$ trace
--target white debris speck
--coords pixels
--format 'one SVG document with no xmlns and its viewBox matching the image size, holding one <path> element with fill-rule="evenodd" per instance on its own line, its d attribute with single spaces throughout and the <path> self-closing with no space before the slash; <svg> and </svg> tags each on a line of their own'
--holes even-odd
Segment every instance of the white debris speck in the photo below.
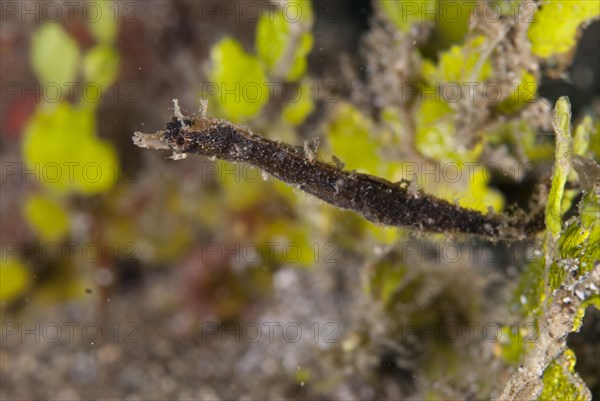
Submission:
<svg viewBox="0 0 600 401">
<path fill-rule="evenodd" d="M 585 296 L 584 293 L 578 290 L 577 291 L 576 289 L 575 294 L 580 300 L 584 300 Z"/>
<path fill-rule="evenodd" d="M 171 156 L 170 158 L 173 160 L 181 160 L 187 158 L 187 154 L 183 153 L 180 153 L 174 152 Z"/>
<path fill-rule="evenodd" d="M 94 281 L 100 286 L 107 286 L 113 283 L 113 274 L 109 269 L 105 268 L 100 268 L 95 271 L 94 276 Z"/>
<path fill-rule="evenodd" d="M 520 296 L 520 301 L 522 305 L 526 305 L 527 304 L 527 300 L 525 296 L 523 295 Z"/>
<path fill-rule="evenodd" d="M 334 185 L 334 190 L 335 188 L 336 193 L 339 193 L 340 189 L 345 185 L 345 180 L 342 178 L 341 178 L 337 180 Z"/>
<path fill-rule="evenodd" d="M 375 246 L 373 250 L 375 255 L 378 256 L 380 256 L 384 254 L 386 250 L 383 247 L 379 246 Z"/>
<path fill-rule="evenodd" d="M 178 103 L 178 99 L 172 99 L 174 106 L 174 114 L 182 125 L 183 127 L 183 123 L 184 117 L 181 111 L 180 107 Z"/>
<path fill-rule="evenodd" d="M 304 152 L 310 163 L 314 163 L 317 160 L 318 154 L 319 141 L 317 137 L 312 140 L 308 141 L 304 141 L 303 145 L 304 151 Z"/>
<path fill-rule="evenodd" d="M 416 196 L 418 195 L 419 191 L 419 186 L 416 178 L 413 178 L 410 182 L 410 183 L 408 187 L 408 191 L 411 195 Z"/>
<path fill-rule="evenodd" d="M 208 105 L 208 100 L 206 99 L 200 99 L 200 113 L 202 118 L 205 118 L 207 113 Z"/>
<path fill-rule="evenodd" d="M 295 273 L 289 269 L 283 269 L 274 274 L 274 284 L 277 289 L 283 291 L 287 289 L 293 288 L 297 280 Z"/>
</svg>

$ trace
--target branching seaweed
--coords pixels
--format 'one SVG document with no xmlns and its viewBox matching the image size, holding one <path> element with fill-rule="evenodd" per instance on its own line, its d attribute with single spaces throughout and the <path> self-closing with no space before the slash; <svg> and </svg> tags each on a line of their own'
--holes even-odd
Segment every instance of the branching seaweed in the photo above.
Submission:
<svg viewBox="0 0 600 401">
<path fill-rule="evenodd" d="M 592 218 L 583 217 L 586 212 L 581 213 L 580 220 L 570 220 L 563 229 L 561 206 L 564 200 L 564 189 L 570 169 L 573 147 L 570 122 L 571 118 L 571 107 L 567 97 L 562 97 L 557 102 L 554 112 L 554 127 L 556 134 L 556 146 L 554 174 L 546 211 L 546 236 L 544 244 L 544 263 L 533 268 L 542 269 L 541 278 L 543 282 L 544 294 L 540 294 L 540 307 L 536 320 L 539 336 L 533 348 L 526 356 L 523 363 L 507 382 L 502 391 L 498 401 L 534 400 L 538 398 L 546 388 L 546 382 L 563 381 L 571 383 L 573 392 L 579 392 L 580 396 L 573 394 L 560 394 L 567 399 L 576 399 L 587 400 L 591 399 L 591 394 L 579 377 L 572 372 L 573 356 L 569 356 L 567 345 L 567 334 L 578 330 L 586 307 L 591 304 L 597 305 L 598 291 L 600 287 L 600 264 L 595 240 L 587 238 L 588 243 L 574 244 L 571 239 L 572 232 L 586 232 L 586 225 L 590 230 L 596 230 L 593 225 L 597 224 L 597 192 L 600 187 L 594 186 L 581 202 L 580 207 L 584 208 L 589 204 L 594 210 L 591 214 Z M 581 249 L 582 253 L 572 258 L 571 248 Z M 553 364 L 562 368 L 552 370 Z"/>
</svg>

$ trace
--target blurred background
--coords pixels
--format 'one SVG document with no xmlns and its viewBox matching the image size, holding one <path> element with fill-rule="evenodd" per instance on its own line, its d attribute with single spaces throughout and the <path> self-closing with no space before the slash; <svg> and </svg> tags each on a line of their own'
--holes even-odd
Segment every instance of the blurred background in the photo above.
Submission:
<svg viewBox="0 0 600 401">
<path fill-rule="evenodd" d="M 107 399 L 479 399 L 494 396 L 521 360 L 534 321 L 523 319 L 522 273 L 539 258 L 540 240 L 505 243 L 458 236 L 434 235 L 377 226 L 350 212 L 337 210 L 248 166 L 197 158 L 173 161 L 168 152 L 137 149 L 130 140 L 135 131 L 159 131 L 173 114 L 172 99 L 177 98 L 185 114 L 199 114 L 200 99 L 208 99 L 208 115 L 244 124 L 267 137 L 300 146 L 314 138 L 320 139 L 319 157 L 330 162 L 334 154 L 350 169 L 381 176 L 392 181 L 411 180 L 427 192 L 484 212 L 535 208 L 536 184 L 548 182 L 553 155 L 551 109 L 558 96 L 569 95 L 575 123 L 591 121 L 590 157 L 598 160 L 599 28 L 598 20 L 575 32 L 575 43 L 559 54 L 544 54 L 516 2 L 496 1 L 491 15 L 481 1 L 418 1 L 93 1 L 1 1 L 0 219 L 1 399 Z M 577 356 L 577 370 L 593 391 L 598 391 L 600 318 L 590 309 L 581 332 L 568 338 Z M 447 92 L 473 84 L 494 83 L 500 92 L 492 98 L 477 87 L 472 98 Z"/>
</svg>

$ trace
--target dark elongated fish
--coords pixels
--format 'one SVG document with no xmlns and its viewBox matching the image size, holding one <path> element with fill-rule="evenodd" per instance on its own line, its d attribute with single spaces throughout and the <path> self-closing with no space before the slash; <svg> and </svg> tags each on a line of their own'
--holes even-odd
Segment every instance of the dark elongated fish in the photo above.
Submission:
<svg viewBox="0 0 600 401">
<path fill-rule="evenodd" d="M 423 231 L 474 234 L 496 239 L 520 239 L 543 228 L 543 219 L 510 219 L 502 215 L 485 215 L 475 210 L 467 209 L 412 189 L 406 184 L 393 183 L 375 176 L 343 170 L 338 163 L 328 163 L 317 159 L 316 154 L 308 147 L 295 147 L 254 134 L 247 128 L 224 120 L 201 117 L 191 118 L 182 116 L 176 106 L 176 116 L 167 122 L 165 130 L 152 134 L 135 133 L 133 139 L 135 144 L 143 148 L 169 149 L 174 152 L 173 159 L 182 158 L 190 154 L 249 164 L 259 168 L 280 180 L 337 207 L 354 211 L 371 221 L 382 225 L 410 227 Z"/>
</svg>

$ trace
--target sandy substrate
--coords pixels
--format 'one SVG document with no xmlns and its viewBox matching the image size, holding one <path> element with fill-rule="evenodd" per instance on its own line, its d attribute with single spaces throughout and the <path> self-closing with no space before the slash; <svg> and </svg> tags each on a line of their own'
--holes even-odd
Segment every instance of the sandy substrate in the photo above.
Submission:
<svg viewBox="0 0 600 401">
<path fill-rule="evenodd" d="M 319 281 L 304 269 L 284 268 L 275 275 L 275 293 L 266 305 L 257 306 L 254 318 L 223 327 L 209 317 L 198 318 L 188 311 L 182 312 L 173 291 L 179 281 L 166 274 L 147 278 L 144 285 L 128 293 L 112 297 L 105 307 L 106 312 L 98 312 L 96 296 L 44 311 L 34 310 L 27 321 L 6 319 L 3 326 L 0 372 L 2 380 L 0 396 L 3 400 L 30 399 L 127 399 L 134 400 L 199 399 L 206 400 L 229 399 L 302 399 L 336 395 L 345 398 L 374 398 L 377 391 L 365 382 L 347 380 L 355 374 L 350 366 L 343 370 L 332 369 L 344 338 L 352 329 L 348 316 L 352 308 L 341 308 L 352 304 L 349 300 L 334 296 L 335 276 L 341 272 L 320 275 Z M 400 385 L 394 384 L 388 390 L 398 394 Z"/>
</svg>

